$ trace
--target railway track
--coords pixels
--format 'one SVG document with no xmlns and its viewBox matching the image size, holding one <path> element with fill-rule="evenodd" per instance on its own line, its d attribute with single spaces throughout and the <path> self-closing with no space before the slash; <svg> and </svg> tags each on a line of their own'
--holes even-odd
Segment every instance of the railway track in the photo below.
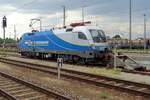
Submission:
<svg viewBox="0 0 150 100">
<path fill-rule="evenodd" d="M 150 70 L 144 71 L 139 71 L 133 70 L 123 69 L 120 71 L 127 73 L 136 74 L 143 75 L 150 76 Z M 81 66 L 85 67 L 89 66 L 90 68 L 90 65 L 76 64 L 76 66 Z M 66 64 L 75 65 L 75 64 L 67 62 L 64 63 Z M 28 57 L 24 57 L 17 55 L 19 56 L 15 56 L 15 57 L 26 58 Z M 49 60 L 52 62 L 57 62 L 54 60 Z M 31 59 L 33 58 L 29 58 L 27 59 Z M 99 67 L 97 66 L 96 66 L 94 67 Z M 41 58 L 40 60 L 42 60 Z M 45 60 L 44 59 L 44 61 L 45 61 Z M 93 65 L 92 66 L 93 68 Z"/>
<path fill-rule="evenodd" d="M 37 85 L 34 84 L 17 78 L 11 75 L 1 72 L 0 73 L 0 100 L 71 100 L 70 98 L 54 92 L 46 89 Z"/>
<path fill-rule="evenodd" d="M 122 72 L 135 74 L 144 75 L 150 76 L 150 70 L 146 71 L 140 71 L 128 70 L 122 70 Z"/>
<path fill-rule="evenodd" d="M 61 71 L 61 76 L 66 78 L 69 79 L 77 80 L 79 81 L 86 82 L 86 83 L 98 86 L 102 86 L 115 89 L 126 92 L 131 93 L 138 95 L 150 97 L 150 85 L 142 83 L 140 83 L 129 81 L 113 78 L 108 77 L 100 75 L 96 75 L 87 73 L 80 72 L 72 70 L 70 70 L 62 68 Z M 52 67 L 44 65 L 35 64 L 26 62 L 18 61 L 10 59 L 4 58 L 0 58 L 0 62 L 6 63 L 8 64 L 15 65 L 19 67 L 23 67 L 28 68 L 35 70 L 41 71 L 47 73 L 57 75 L 57 69 L 56 67 Z"/>
</svg>

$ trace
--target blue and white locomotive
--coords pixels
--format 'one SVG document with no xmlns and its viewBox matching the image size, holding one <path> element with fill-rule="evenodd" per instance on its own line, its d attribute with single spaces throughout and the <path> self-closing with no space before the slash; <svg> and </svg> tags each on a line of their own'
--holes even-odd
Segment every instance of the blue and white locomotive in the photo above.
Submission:
<svg viewBox="0 0 150 100">
<path fill-rule="evenodd" d="M 59 56 L 63 57 L 64 60 L 69 60 L 77 62 L 83 60 L 81 61 L 87 62 L 91 62 L 103 61 L 109 58 L 108 55 L 111 50 L 110 46 L 108 45 L 104 31 L 99 28 L 96 26 L 86 25 L 83 23 L 74 23 L 76 24 L 71 24 L 71 27 L 67 28 L 57 29 L 52 29 L 49 31 L 43 31 L 41 32 L 35 31 L 27 33 L 24 34 L 21 38 L 19 43 L 19 47 L 21 55 L 26 56 L 44 58 L 49 57 L 56 58 Z"/>
</svg>

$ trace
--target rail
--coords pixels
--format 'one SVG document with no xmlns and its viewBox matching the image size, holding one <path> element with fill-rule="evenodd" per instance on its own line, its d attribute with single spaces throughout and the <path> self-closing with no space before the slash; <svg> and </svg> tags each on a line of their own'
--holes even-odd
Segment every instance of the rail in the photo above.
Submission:
<svg viewBox="0 0 150 100">
<path fill-rule="evenodd" d="M 70 100 L 72 99 L 68 97 L 61 94 L 59 94 L 53 91 L 51 91 L 45 88 L 32 83 L 21 79 L 17 78 L 16 77 L 3 72 L 0 72 L 1 77 L 0 76 L 1 81 L 3 82 L 0 82 L 0 93 L 4 96 L 10 100 L 20 100 L 18 99 L 22 97 L 21 96 L 31 95 L 30 94 L 31 92 L 32 96 L 28 97 L 24 97 L 27 98 L 33 98 L 31 99 L 35 98 L 33 99 L 37 98 L 36 99 L 40 98 L 41 99 L 41 97 L 44 98 L 46 97 L 47 98 L 53 98 L 63 100 Z M 21 89 L 18 90 L 22 92 L 25 90 L 29 90 L 30 91 L 26 91 L 27 94 L 14 94 L 18 92 L 16 89 L 19 88 L 22 88 L 23 87 L 22 91 Z M 31 89 L 32 89 L 34 90 L 31 91 Z M 7 78 L 5 79 L 3 79 L 3 78 Z M 16 91 L 11 91 L 14 90 Z M 1 78 L 2 76 L 2 78 L 1 80 Z M 9 88 L 10 87 L 12 88 Z M 43 100 L 45 99 L 42 99 Z"/>
<path fill-rule="evenodd" d="M 137 95 L 147 96 L 150 97 L 150 85 L 147 84 L 134 82 L 120 79 L 113 78 L 100 75 L 96 75 L 83 72 L 82 72 L 71 70 L 66 69 L 62 68 L 61 71 L 62 69 L 61 73 L 62 77 L 64 77 L 68 79 L 71 79 L 80 81 L 90 84 L 98 86 L 104 86 L 110 88 L 112 88 L 123 91 L 130 93 L 133 93 Z M 35 64 L 27 62 L 12 60 L 14 59 L 0 58 L 0 61 L 6 63 L 13 65 L 16 65 L 16 67 L 24 67 L 40 71 L 51 74 L 56 75 L 57 75 L 57 68 L 55 67 L 43 65 Z"/>
</svg>

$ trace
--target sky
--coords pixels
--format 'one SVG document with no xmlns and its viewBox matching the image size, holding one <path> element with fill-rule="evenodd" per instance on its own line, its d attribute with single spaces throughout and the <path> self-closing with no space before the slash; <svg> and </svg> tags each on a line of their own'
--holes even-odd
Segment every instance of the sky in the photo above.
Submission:
<svg viewBox="0 0 150 100">
<path fill-rule="evenodd" d="M 66 24 L 68 25 L 71 23 L 76 22 L 80 22 L 82 19 L 82 7 L 84 7 L 85 22 L 86 21 L 92 21 L 93 24 L 97 25 L 106 32 L 106 35 L 112 37 L 117 34 L 121 35 L 121 37 L 128 38 L 129 36 L 129 0 L 0 0 L 0 19 L 2 19 L 4 15 L 7 17 L 8 24 L 7 26 L 6 33 L 6 37 L 9 37 L 14 38 L 14 25 L 16 26 L 17 36 L 17 37 L 21 37 L 23 33 L 32 31 L 31 30 L 30 26 L 29 28 L 30 20 L 31 19 L 36 18 L 40 18 L 42 21 L 43 30 L 48 29 L 52 27 L 56 27 L 64 25 L 63 24 L 63 11 L 62 6 L 65 5 L 66 9 Z M 144 24 L 144 16 L 142 15 L 146 14 L 147 32 L 147 37 L 150 38 L 150 8 L 149 3 L 150 5 L 150 0 L 132 0 L 132 39 L 138 38 L 139 37 L 143 37 L 144 27 L 143 22 Z M 0 31 L 0 37 L 3 37 L 3 30 L 1 26 Z M 37 22 L 34 26 L 37 29 L 39 29 L 39 26 Z"/>
</svg>

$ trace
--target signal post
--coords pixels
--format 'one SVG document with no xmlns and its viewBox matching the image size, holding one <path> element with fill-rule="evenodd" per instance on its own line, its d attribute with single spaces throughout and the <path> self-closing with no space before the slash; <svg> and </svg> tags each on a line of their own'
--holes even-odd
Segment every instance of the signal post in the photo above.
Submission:
<svg viewBox="0 0 150 100">
<path fill-rule="evenodd" d="M 2 20 L 3 33 L 3 48 L 5 48 L 5 34 L 6 30 L 5 29 L 7 26 L 7 19 L 5 15 Z"/>
</svg>

